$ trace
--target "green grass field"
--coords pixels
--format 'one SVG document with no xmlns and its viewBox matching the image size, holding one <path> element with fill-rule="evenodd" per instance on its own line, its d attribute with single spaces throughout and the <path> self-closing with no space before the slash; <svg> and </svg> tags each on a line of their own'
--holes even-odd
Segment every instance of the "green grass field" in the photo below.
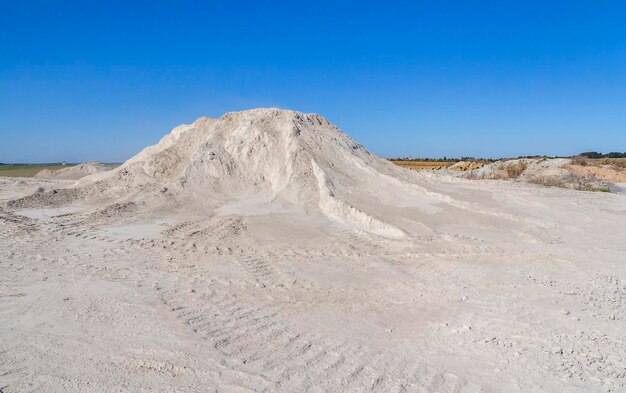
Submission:
<svg viewBox="0 0 626 393">
<path fill-rule="evenodd" d="M 0 176 L 13 177 L 32 177 L 42 170 L 45 169 L 55 170 L 69 167 L 71 165 L 5 165 L 0 165 Z"/>
</svg>

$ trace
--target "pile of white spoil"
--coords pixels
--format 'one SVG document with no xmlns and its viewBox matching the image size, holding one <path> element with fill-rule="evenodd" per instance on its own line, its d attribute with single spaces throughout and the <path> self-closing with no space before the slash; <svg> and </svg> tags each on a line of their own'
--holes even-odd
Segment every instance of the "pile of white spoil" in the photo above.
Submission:
<svg viewBox="0 0 626 393">
<path fill-rule="evenodd" d="M 248 111 L 226 114 L 219 119 L 201 118 L 190 125 L 183 125 L 176 128 L 156 145 L 148 147 L 116 169 L 82 179 L 70 190 L 64 192 L 42 193 L 18 202 L 23 207 L 68 202 L 77 198 L 91 200 L 106 200 L 117 203 L 137 203 L 159 206 L 184 203 L 213 208 L 234 200 L 270 201 L 288 208 L 307 211 L 318 210 L 330 219 L 357 229 L 391 238 L 404 237 L 404 232 L 390 223 L 385 222 L 379 201 L 368 196 L 379 194 L 386 201 L 406 198 L 407 187 L 400 183 L 394 175 L 407 176 L 388 161 L 373 155 L 321 116 L 277 109 L 257 109 Z M 409 193 L 424 197 L 424 190 L 413 188 Z M 438 196 L 432 194 L 427 200 L 437 200 Z"/>
<path fill-rule="evenodd" d="M 77 180 L 90 175 L 110 170 L 114 167 L 97 161 L 90 161 L 66 168 L 54 170 L 45 169 L 41 171 L 34 176 L 36 178 L 66 180 Z"/>
<path fill-rule="evenodd" d="M 451 176 L 452 171 L 411 171 L 374 156 L 319 115 L 273 109 L 255 109 L 181 126 L 116 169 L 73 180 L 0 178 L 0 389 L 2 393 L 32 391 L 85 392 L 131 391 L 232 392 L 626 392 L 626 196 L 507 181 L 478 181 Z M 532 161 L 513 168 L 490 166 L 478 170 L 515 174 L 518 179 L 537 174 L 561 175 L 561 163 Z"/>
</svg>

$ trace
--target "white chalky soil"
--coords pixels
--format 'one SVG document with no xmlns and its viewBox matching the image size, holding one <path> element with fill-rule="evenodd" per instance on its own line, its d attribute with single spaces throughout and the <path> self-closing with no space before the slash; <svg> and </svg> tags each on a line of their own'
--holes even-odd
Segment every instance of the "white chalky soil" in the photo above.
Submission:
<svg viewBox="0 0 626 393">
<path fill-rule="evenodd" d="M 372 155 L 320 116 L 271 109 L 226 114 L 221 119 L 202 119 L 177 129 L 118 168 L 85 177 L 78 181 L 0 178 L 0 387 L 3 393 L 33 391 L 83 392 L 87 391 L 350 392 L 618 392 L 626 390 L 626 196 L 561 189 L 501 181 L 470 181 L 441 175 L 412 173 Z"/>
</svg>

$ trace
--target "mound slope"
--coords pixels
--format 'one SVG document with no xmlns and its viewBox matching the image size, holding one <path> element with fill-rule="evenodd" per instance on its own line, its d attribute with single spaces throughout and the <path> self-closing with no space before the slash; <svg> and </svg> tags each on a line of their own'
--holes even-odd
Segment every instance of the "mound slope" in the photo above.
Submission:
<svg viewBox="0 0 626 393">
<path fill-rule="evenodd" d="M 54 170 L 45 169 L 36 174 L 34 177 L 39 178 L 69 180 L 77 180 L 90 175 L 107 171 L 114 167 L 111 165 L 107 165 L 97 161 L 90 161 L 66 168 Z"/>
<path fill-rule="evenodd" d="M 108 201 L 115 204 L 132 202 L 161 207 L 165 203 L 188 204 L 215 208 L 235 200 L 249 199 L 268 201 L 309 212 L 318 211 L 331 220 L 385 237 L 403 237 L 405 232 L 381 217 L 376 208 L 394 198 L 393 187 L 403 186 L 394 174 L 399 170 L 388 162 L 372 154 L 320 115 L 277 109 L 257 109 L 241 112 L 228 113 L 217 119 L 201 118 L 189 125 L 181 125 L 162 138 L 158 144 L 148 147 L 116 169 L 84 178 L 72 188 L 37 194 L 17 202 L 21 206 L 53 203 L 60 200 L 74 199 Z M 381 195 L 380 186 L 387 183 L 385 190 Z"/>
</svg>

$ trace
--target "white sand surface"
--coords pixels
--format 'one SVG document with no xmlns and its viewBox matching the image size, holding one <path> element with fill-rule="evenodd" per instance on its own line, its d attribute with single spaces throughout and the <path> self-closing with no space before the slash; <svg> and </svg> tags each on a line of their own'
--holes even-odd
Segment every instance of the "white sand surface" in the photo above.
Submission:
<svg viewBox="0 0 626 393">
<path fill-rule="evenodd" d="M 368 152 L 320 116 L 273 109 L 236 112 L 182 126 L 117 169 L 84 178 L 75 185 L 40 180 L 0 182 L 0 387 L 3 393 L 31 391 L 86 392 L 118 391 L 251 392 L 626 392 L 626 195 L 586 192 L 514 182 L 463 179 L 402 169 Z M 30 214 L 28 209 L 64 209 L 79 203 L 83 209 L 62 214 Z M 35 191 L 41 181 L 45 191 Z"/>
<path fill-rule="evenodd" d="M 43 208 L 39 208 L 25 209 L 17 211 L 17 214 L 33 219 L 43 219 L 79 212 L 83 209 L 81 206 L 63 206 L 65 207 Z"/>
</svg>

